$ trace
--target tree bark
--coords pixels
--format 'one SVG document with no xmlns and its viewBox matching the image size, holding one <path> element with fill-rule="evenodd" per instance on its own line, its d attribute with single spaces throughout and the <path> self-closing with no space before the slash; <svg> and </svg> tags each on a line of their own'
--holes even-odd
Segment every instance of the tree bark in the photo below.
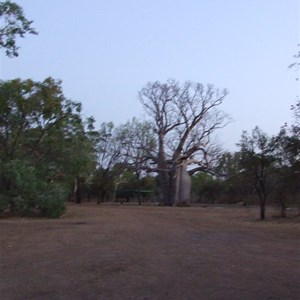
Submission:
<svg viewBox="0 0 300 300">
<path fill-rule="evenodd" d="M 80 177 L 78 176 L 76 180 L 75 192 L 76 202 L 77 204 L 81 203 L 82 199 L 82 187 Z"/>
<path fill-rule="evenodd" d="M 170 179 L 168 165 L 166 160 L 164 148 L 163 134 L 162 133 L 159 137 L 159 145 L 158 162 L 158 166 L 159 184 L 160 190 L 162 197 L 163 204 L 166 206 L 171 206 L 173 205 L 172 196 L 171 198 Z"/>
<path fill-rule="evenodd" d="M 260 219 L 263 220 L 265 219 L 265 206 L 267 198 L 267 194 L 265 192 L 260 190 L 261 191 L 258 191 L 260 202 Z"/>
<path fill-rule="evenodd" d="M 264 201 L 261 201 L 260 206 L 260 219 L 263 220 L 265 219 L 265 205 Z"/>
<path fill-rule="evenodd" d="M 190 176 L 187 171 L 187 162 L 183 161 L 181 164 L 176 167 L 175 175 L 173 179 L 173 186 L 174 184 L 173 192 L 173 196 L 174 204 L 178 206 L 183 205 L 189 204 L 190 200 L 191 184 L 191 180 Z"/>
</svg>

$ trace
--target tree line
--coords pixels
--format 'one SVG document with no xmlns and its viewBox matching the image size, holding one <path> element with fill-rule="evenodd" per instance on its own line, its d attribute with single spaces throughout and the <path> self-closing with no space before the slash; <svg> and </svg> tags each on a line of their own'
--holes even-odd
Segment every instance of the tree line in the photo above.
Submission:
<svg viewBox="0 0 300 300">
<path fill-rule="evenodd" d="M 288 205 L 297 203 L 299 195 L 299 156 L 300 146 L 299 131 L 300 101 L 293 108 L 295 122 L 291 127 L 283 126 L 277 136 L 270 137 L 256 126 L 251 133 L 243 132 L 236 153 L 225 152 L 214 139 L 215 133 L 229 123 L 231 118 L 220 109 L 229 92 L 225 89 L 219 89 L 210 84 L 188 81 L 181 83 L 173 79 L 162 82 L 157 81 L 147 83 L 137 95 L 147 115 L 145 120 L 134 119 L 116 127 L 112 122 L 103 123 L 96 130 L 94 117 L 84 118 L 81 112 L 81 104 L 66 98 L 63 93 L 60 81 L 50 77 L 41 82 L 17 79 L 0 82 L 0 213 L 8 212 L 21 215 L 38 215 L 50 217 L 59 217 L 65 210 L 65 201 L 69 199 L 79 203 L 85 199 L 89 200 L 96 199 L 97 203 L 136 198 L 140 205 L 146 197 L 151 197 L 163 205 L 170 206 L 186 206 L 192 201 L 201 202 L 252 203 L 256 194 L 260 208 L 260 217 L 264 220 L 266 204 L 269 200 L 280 205 L 282 216 L 285 216 Z M 0 2 L 0 17 L 4 24 L 0 29 L 0 48 L 10 57 L 18 56 L 16 37 L 37 33 L 25 17 L 22 8 L 10 1 Z"/>
</svg>

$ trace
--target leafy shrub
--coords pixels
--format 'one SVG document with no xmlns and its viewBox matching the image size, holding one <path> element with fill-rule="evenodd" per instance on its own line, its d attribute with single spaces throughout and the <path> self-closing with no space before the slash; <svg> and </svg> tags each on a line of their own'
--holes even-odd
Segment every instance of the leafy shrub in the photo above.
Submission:
<svg viewBox="0 0 300 300">
<path fill-rule="evenodd" d="M 4 194 L 0 194 L 0 214 L 3 214 L 6 209 L 8 206 L 9 202 L 9 198 Z"/>
<path fill-rule="evenodd" d="M 9 182 L 9 188 L 2 187 L 0 201 L 0 213 L 6 211 L 4 210 L 9 209 L 11 213 L 23 216 L 31 216 L 36 215 L 46 217 L 56 218 L 65 212 L 65 208 L 64 201 L 67 195 L 65 187 L 57 183 L 47 182 L 46 178 L 39 168 L 31 165 L 27 162 L 23 160 L 14 160 L 7 164 L 1 166 L 5 167 L 2 170 L 1 175 L 6 177 L 6 181 Z"/>
<path fill-rule="evenodd" d="M 61 185 L 57 184 L 55 184 L 48 186 L 48 187 L 44 192 L 44 193 L 38 195 L 36 200 L 37 204 L 37 208 L 40 212 L 42 217 L 57 218 L 62 215 L 65 211 L 65 204 L 64 202 L 67 196 L 67 193 L 65 188 Z"/>
<path fill-rule="evenodd" d="M 186 202 L 180 202 L 175 205 L 178 207 L 190 207 L 190 205 Z"/>
</svg>

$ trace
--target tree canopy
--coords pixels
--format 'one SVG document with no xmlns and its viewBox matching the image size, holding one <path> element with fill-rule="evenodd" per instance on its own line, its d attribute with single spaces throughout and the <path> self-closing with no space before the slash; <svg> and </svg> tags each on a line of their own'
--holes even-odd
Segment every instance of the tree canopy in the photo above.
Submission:
<svg viewBox="0 0 300 300">
<path fill-rule="evenodd" d="M 36 35 L 37 32 L 32 26 L 33 21 L 30 21 L 25 17 L 23 9 L 19 5 L 14 2 L 8 0 L 6 1 L 1 1 L 0 4 L 0 49 L 5 49 L 5 52 L 8 57 L 15 57 L 19 55 L 18 50 L 20 49 L 17 45 L 17 36 L 22 38 L 27 34 L 32 34 Z"/>
<path fill-rule="evenodd" d="M 61 82 L 48 77 L 42 82 L 36 82 L 32 80 L 23 81 L 19 79 L 8 81 L 0 81 L 0 157 L 1 161 L 0 176 L 1 204 L 4 208 L 8 205 L 12 211 L 20 211 L 24 213 L 45 209 L 41 207 L 42 203 L 49 193 L 54 193 L 53 189 L 59 189 L 61 196 L 56 199 L 63 199 L 63 194 L 67 192 L 76 176 L 88 170 L 88 165 L 93 166 L 93 148 L 85 127 L 91 126 L 92 120 L 83 121 L 81 117 L 81 105 L 65 98 L 61 88 Z M 63 202 L 57 205 L 63 209 Z"/>
</svg>

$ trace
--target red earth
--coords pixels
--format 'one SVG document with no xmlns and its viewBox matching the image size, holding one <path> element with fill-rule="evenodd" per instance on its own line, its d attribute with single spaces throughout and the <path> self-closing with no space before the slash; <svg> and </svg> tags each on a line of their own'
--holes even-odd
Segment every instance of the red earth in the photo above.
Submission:
<svg viewBox="0 0 300 300">
<path fill-rule="evenodd" d="M 68 204 L 66 213 L 62 218 L 54 220 L 13 218 L 0 220 L 0 299 L 73 299 L 138 299 L 142 300 L 193 299 L 300 299 L 300 220 L 290 212 L 289 218 L 284 220 L 270 217 L 275 211 L 267 210 L 267 221 L 258 221 L 259 212 L 257 208 L 250 208 L 231 206 L 196 207 L 182 208 L 152 206 L 118 205 L 97 205 L 93 203 L 85 203 L 80 205 Z"/>
</svg>

